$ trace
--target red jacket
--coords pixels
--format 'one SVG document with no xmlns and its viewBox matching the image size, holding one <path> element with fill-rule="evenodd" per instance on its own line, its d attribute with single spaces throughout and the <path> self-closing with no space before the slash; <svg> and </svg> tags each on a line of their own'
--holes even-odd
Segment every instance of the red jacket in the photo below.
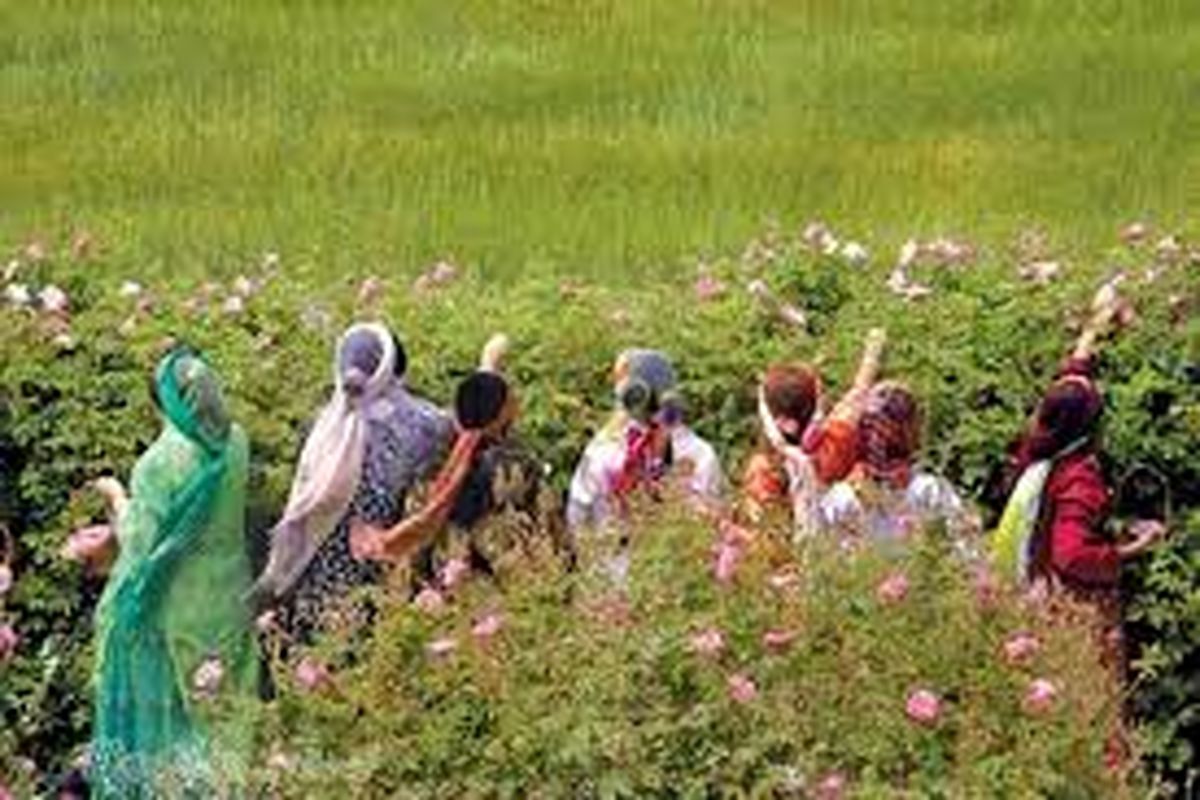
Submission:
<svg viewBox="0 0 1200 800">
<path fill-rule="evenodd" d="M 1106 536 L 1104 528 L 1109 512 L 1110 491 L 1103 477 L 1098 460 L 1094 454 L 1084 452 L 1068 456 L 1055 465 L 1047 482 L 1044 498 L 1045 508 L 1044 544 L 1039 559 L 1041 568 L 1053 574 L 1070 588 L 1113 588 L 1118 584 L 1121 560 L 1115 543 Z"/>
</svg>

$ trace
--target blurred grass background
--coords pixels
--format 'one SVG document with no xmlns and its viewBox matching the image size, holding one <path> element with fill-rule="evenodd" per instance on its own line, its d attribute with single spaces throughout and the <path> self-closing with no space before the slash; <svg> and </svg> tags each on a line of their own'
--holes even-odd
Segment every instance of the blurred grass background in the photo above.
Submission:
<svg viewBox="0 0 1200 800">
<path fill-rule="evenodd" d="M 456 258 L 501 281 L 543 271 L 633 281 L 668 275 L 692 256 L 734 250 L 772 218 L 791 225 L 819 215 L 855 236 L 890 239 L 946 231 L 999 241 L 1027 224 L 1043 224 L 1069 242 L 1108 241 L 1121 221 L 1142 216 L 1181 226 L 1200 203 L 1200 2 L 1181 0 L 430 0 L 319 3 L 273 0 L 0 0 L 0 247 L 91 229 L 125 274 L 183 276 L 217 272 L 249 253 L 275 249 L 323 275 L 414 272 L 438 257 Z"/>
</svg>

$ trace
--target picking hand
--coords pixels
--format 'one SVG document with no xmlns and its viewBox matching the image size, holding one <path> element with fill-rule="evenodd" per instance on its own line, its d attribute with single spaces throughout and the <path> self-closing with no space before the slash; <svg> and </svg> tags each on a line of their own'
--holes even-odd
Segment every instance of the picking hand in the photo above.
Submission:
<svg viewBox="0 0 1200 800">
<path fill-rule="evenodd" d="M 102 573 L 116 556 L 117 544 L 113 529 L 108 525 L 94 525 L 77 530 L 69 536 L 59 553 L 66 559 L 80 563 Z"/>
<path fill-rule="evenodd" d="M 383 560 L 385 553 L 383 531 L 375 526 L 356 518 L 350 522 L 349 541 L 351 555 L 356 559 L 361 561 L 372 560 Z"/>
<path fill-rule="evenodd" d="M 95 480 L 91 485 L 105 500 L 113 513 L 119 514 L 128 503 L 128 494 L 119 480 L 111 476 L 105 476 Z"/>
<path fill-rule="evenodd" d="M 480 367 L 483 371 L 498 372 L 502 370 L 504 360 L 510 347 L 510 341 L 507 335 L 500 333 L 492 336 L 485 345 L 482 351 L 480 361 Z"/>
<path fill-rule="evenodd" d="M 1132 538 L 1120 546 L 1123 557 L 1130 557 L 1138 555 L 1149 549 L 1166 535 L 1168 529 L 1161 521 L 1142 519 L 1132 523 L 1129 529 Z"/>
</svg>

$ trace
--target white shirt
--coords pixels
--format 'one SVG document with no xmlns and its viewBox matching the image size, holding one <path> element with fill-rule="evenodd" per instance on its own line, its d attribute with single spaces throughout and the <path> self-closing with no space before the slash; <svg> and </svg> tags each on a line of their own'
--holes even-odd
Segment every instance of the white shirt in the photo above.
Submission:
<svg viewBox="0 0 1200 800">
<path fill-rule="evenodd" d="M 571 482 L 568 499 L 567 518 L 569 529 L 574 530 L 584 527 L 599 527 L 612 517 L 611 499 L 613 483 L 624 467 L 626 456 L 626 439 L 627 425 L 618 432 L 597 435 L 584 451 Z M 693 470 L 685 485 L 691 494 L 700 500 L 719 501 L 724 489 L 724 478 L 716 452 L 710 444 L 685 425 L 676 425 L 671 430 L 672 470 L 687 462 Z"/>
<path fill-rule="evenodd" d="M 964 515 L 964 505 L 949 482 L 930 473 L 914 472 L 907 486 L 902 489 L 876 484 L 872 488 L 880 494 L 869 503 L 865 503 L 852 483 L 844 481 L 831 486 L 819 502 L 819 517 L 822 528 L 840 535 L 857 536 L 890 547 L 903 542 L 931 523 L 941 521 L 953 523 Z"/>
</svg>

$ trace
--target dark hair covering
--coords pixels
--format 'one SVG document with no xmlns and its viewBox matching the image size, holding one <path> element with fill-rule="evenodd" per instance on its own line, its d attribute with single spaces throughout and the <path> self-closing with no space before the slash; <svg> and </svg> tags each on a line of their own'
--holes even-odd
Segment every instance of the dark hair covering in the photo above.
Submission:
<svg viewBox="0 0 1200 800">
<path fill-rule="evenodd" d="M 480 370 L 473 373 L 462 381 L 457 388 L 455 400 L 455 414 L 460 425 L 467 430 L 476 430 L 486 427 L 500 416 L 509 398 L 510 391 L 507 382 L 499 375 L 493 372 Z"/>
<path fill-rule="evenodd" d="M 1103 399 L 1093 382 L 1083 376 L 1069 375 L 1055 381 L 1047 391 L 1037 408 L 1031 428 L 1020 449 L 1018 459 L 1022 467 L 1039 460 L 1051 457 L 1074 444 L 1092 439 L 1097 432 L 1103 406 Z"/>
<path fill-rule="evenodd" d="M 815 413 L 820 387 L 819 379 L 810 367 L 799 364 L 777 364 L 769 367 L 766 373 L 763 385 L 764 396 L 767 407 L 773 415 L 794 421 L 799 429 L 793 434 L 784 431 L 785 437 L 796 444 Z"/>
</svg>

